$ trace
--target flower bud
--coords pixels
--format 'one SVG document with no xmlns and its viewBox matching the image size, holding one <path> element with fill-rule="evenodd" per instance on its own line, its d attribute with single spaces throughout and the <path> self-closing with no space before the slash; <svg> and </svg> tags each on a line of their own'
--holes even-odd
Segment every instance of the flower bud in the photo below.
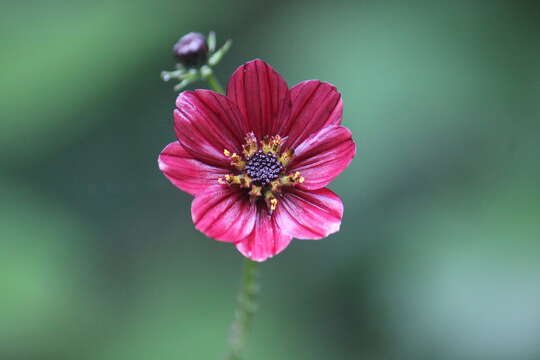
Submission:
<svg viewBox="0 0 540 360">
<path fill-rule="evenodd" d="M 173 54 L 176 56 L 180 63 L 187 67 L 194 67 L 202 65 L 207 61 L 208 53 L 208 49 L 205 36 L 200 33 L 191 32 L 180 38 L 173 48 Z"/>
</svg>

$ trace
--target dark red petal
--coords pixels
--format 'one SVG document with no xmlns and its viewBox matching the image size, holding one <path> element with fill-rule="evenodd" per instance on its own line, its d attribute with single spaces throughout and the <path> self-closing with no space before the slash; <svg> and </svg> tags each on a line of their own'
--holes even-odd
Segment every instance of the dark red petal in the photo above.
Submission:
<svg viewBox="0 0 540 360">
<path fill-rule="evenodd" d="M 321 239 L 339 230 L 343 213 L 343 204 L 341 200 L 338 196 L 328 189 L 324 188 L 312 191 L 307 191 L 295 188 L 285 194 L 280 200 L 274 215 L 277 223 L 283 232 L 295 238 L 302 239 Z"/>
<path fill-rule="evenodd" d="M 196 228 L 209 237 L 218 240 L 228 242 L 233 242 L 246 237 L 252 232 L 255 223 L 257 210 L 256 205 L 250 202 L 246 193 L 234 188 L 224 185 L 214 185 L 199 193 L 192 202 L 192 218 Z"/>
<path fill-rule="evenodd" d="M 227 96 L 237 104 L 247 123 L 249 130 L 254 132 L 259 139 L 266 135 L 276 135 L 282 123 L 287 121 L 290 108 L 290 103 L 288 86 L 279 73 L 278 73 L 264 61 L 258 59 L 249 62 L 239 67 L 230 78 L 227 90 Z"/>
<path fill-rule="evenodd" d="M 175 186 L 188 193 L 194 195 L 210 186 L 217 183 L 217 178 L 228 172 L 228 170 L 223 168 L 211 166 L 194 159 L 183 147 L 178 141 L 176 141 L 166 146 L 159 156 L 158 160 L 159 168 L 164 174 Z"/>
<path fill-rule="evenodd" d="M 210 165 L 221 166 L 229 163 L 229 159 L 223 154 L 223 150 L 227 149 L 232 152 L 240 152 L 246 131 L 242 117 L 236 105 L 226 97 L 209 90 L 184 91 L 178 97 L 176 101 L 177 108 L 174 112 L 174 123 L 176 135 L 182 145 L 194 158 Z"/>
<path fill-rule="evenodd" d="M 279 135 L 288 137 L 285 147 L 294 148 L 312 134 L 329 125 L 337 125 L 341 124 L 342 112 L 342 104 L 341 95 L 332 84 L 321 82 L 317 80 L 310 80 L 299 83 L 290 89 L 290 94 L 292 106 L 289 121 L 283 124 L 279 131 Z"/>
<path fill-rule="evenodd" d="M 244 239 L 235 243 L 238 250 L 245 256 L 255 261 L 261 262 L 281 252 L 288 246 L 292 239 L 292 237 L 283 233 L 275 221 L 274 218 L 269 215 L 264 205 L 258 205 L 257 218 L 255 225 L 251 234 Z"/>
<path fill-rule="evenodd" d="M 303 142 L 295 149 L 294 158 L 289 168 L 291 172 L 299 171 L 306 181 L 299 186 L 305 189 L 319 189 L 327 185 L 345 169 L 351 163 L 356 151 L 356 146 L 353 140 L 350 130 L 341 126 L 332 125 L 328 126 L 313 134 Z"/>
</svg>

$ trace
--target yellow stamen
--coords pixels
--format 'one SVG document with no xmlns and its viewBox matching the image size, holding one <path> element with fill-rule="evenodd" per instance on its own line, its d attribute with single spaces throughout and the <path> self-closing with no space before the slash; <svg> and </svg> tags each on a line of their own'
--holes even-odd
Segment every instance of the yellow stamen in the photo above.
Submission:
<svg viewBox="0 0 540 360">
<path fill-rule="evenodd" d="M 235 153 L 231 153 L 229 150 L 225 149 L 224 148 L 223 154 L 224 152 L 224 155 L 230 158 L 231 162 L 230 164 L 240 170 L 243 170 L 245 166 L 245 162 L 240 155 L 239 155 Z"/>
<path fill-rule="evenodd" d="M 285 151 L 279 156 L 279 161 L 280 161 L 283 167 L 285 167 L 289 164 L 293 157 L 293 153 L 294 153 L 292 149 L 289 149 Z"/>
<path fill-rule="evenodd" d="M 280 177 L 279 181 L 281 185 L 293 185 L 297 184 L 302 183 L 306 180 L 305 179 L 301 174 L 300 172 L 296 171 L 297 172 L 284 176 Z"/>
<path fill-rule="evenodd" d="M 296 171 L 292 176 L 291 179 L 296 183 L 300 183 L 304 182 L 304 178 L 301 176 L 300 172 Z"/>
<path fill-rule="evenodd" d="M 262 192 L 261 194 L 262 187 L 254 185 L 251 186 L 251 192 L 250 190 L 249 195 L 254 197 L 258 197 L 262 195 Z"/>
<path fill-rule="evenodd" d="M 255 135 L 252 131 L 246 135 L 245 139 L 246 143 L 242 146 L 243 148 L 243 154 L 246 159 L 247 159 L 254 155 L 258 150 L 257 140 Z"/>
<path fill-rule="evenodd" d="M 246 162 L 242 159 L 243 158 L 235 153 L 231 156 L 231 165 L 235 166 L 236 168 L 240 170 L 244 169 Z"/>
<path fill-rule="evenodd" d="M 265 194 L 265 200 L 271 212 L 275 211 L 277 207 L 278 201 L 274 195 L 272 191 L 267 191 Z"/>
<path fill-rule="evenodd" d="M 271 206 L 270 208 L 272 212 L 273 211 L 276 210 L 278 201 L 278 200 L 274 198 L 270 200 Z"/>
<path fill-rule="evenodd" d="M 283 142 L 283 138 L 279 135 L 275 135 L 271 137 L 265 136 L 261 142 L 262 149 L 265 153 L 269 153 L 277 154 L 280 150 L 281 146 Z"/>
<path fill-rule="evenodd" d="M 276 192 L 280 191 L 281 184 L 279 179 L 276 179 L 270 183 L 271 191 Z"/>
<path fill-rule="evenodd" d="M 266 202 L 266 204 L 270 210 L 270 212 L 276 210 L 278 201 L 274 195 L 275 194 L 271 191 L 266 191 L 268 192 L 264 193 L 264 199 Z"/>
<path fill-rule="evenodd" d="M 252 180 L 248 175 L 239 175 L 240 179 L 240 187 L 247 188 L 248 188 L 251 186 Z"/>
</svg>

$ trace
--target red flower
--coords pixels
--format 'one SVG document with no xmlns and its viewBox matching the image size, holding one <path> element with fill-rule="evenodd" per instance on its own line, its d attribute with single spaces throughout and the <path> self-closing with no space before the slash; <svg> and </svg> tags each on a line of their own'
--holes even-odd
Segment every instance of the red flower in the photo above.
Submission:
<svg viewBox="0 0 540 360">
<path fill-rule="evenodd" d="M 304 81 L 290 89 L 280 75 L 262 60 L 254 60 L 238 68 L 230 79 L 226 96 L 207 90 L 185 91 L 178 96 L 174 113 L 174 126 L 178 141 L 168 145 L 159 156 L 159 167 L 170 181 L 180 189 L 195 196 L 192 205 L 192 217 L 196 228 L 208 236 L 220 241 L 232 242 L 243 255 L 255 261 L 263 261 L 285 249 L 293 238 L 304 239 L 321 239 L 339 230 L 343 211 L 342 201 L 337 195 L 325 187 L 350 164 L 356 149 L 349 130 L 341 126 L 342 110 L 341 96 L 333 85 L 315 80 Z"/>
</svg>

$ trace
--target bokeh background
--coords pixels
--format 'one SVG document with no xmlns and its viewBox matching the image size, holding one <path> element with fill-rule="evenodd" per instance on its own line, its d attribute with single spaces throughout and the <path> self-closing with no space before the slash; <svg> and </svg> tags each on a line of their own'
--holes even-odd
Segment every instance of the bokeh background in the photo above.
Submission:
<svg viewBox="0 0 540 360">
<path fill-rule="evenodd" d="M 271 63 L 292 85 L 310 77 L 332 82 L 343 92 L 345 125 L 352 129 L 360 151 L 349 169 L 330 186 L 346 203 L 342 231 L 322 241 L 295 241 L 284 253 L 263 264 L 261 301 L 248 350 L 247 359 L 364 359 L 517 360 L 540 359 L 540 7 L 537 1 L 251 1 L 79 1 L 26 1 L 1 3 L 0 192 L 0 360 L 87 360 L 218 359 L 223 356 L 240 276 L 241 257 L 233 247 L 207 239 L 192 227 L 189 196 L 175 189 L 158 171 L 156 159 L 161 149 L 173 139 L 172 108 L 175 97 L 171 84 L 160 81 L 159 71 L 173 68 L 171 46 L 184 32 L 216 30 L 220 44 L 229 37 L 235 44 L 216 72 L 224 82 L 238 65 L 257 56 Z"/>
</svg>

